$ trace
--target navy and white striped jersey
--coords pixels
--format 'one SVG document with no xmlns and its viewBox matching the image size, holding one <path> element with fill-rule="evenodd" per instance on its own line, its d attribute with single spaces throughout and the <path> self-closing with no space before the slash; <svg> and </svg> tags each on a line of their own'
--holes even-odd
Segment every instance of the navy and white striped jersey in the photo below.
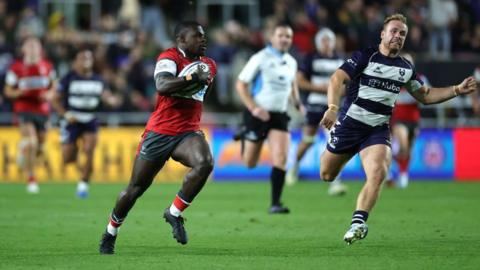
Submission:
<svg viewBox="0 0 480 270">
<path fill-rule="evenodd" d="M 315 85 L 328 84 L 331 76 L 342 64 L 345 61 L 336 55 L 331 56 L 333 57 L 327 57 L 315 52 L 314 54 L 310 54 L 306 56 L 304 60 L 299 67 L 299 69 L 312 84 Z M 327 93 L 320 93 L 305 91 L 300 91 L 301 97 L 303 103 L 309 111 L 317 111 L 321 110 L 328 105 L 327 97 Z"/>
<path fill-rule="evenodd" d="M 63 93 L 63 106 L 74 115 L 78 122 L 85 123 L 95 119 L 95 113 L 101 102 L 101 96 L 104 89 L 104 83 L 99 75 L 95 74 L 89 77 L 83 77 L 72 71 L 66 75 L 61 79 L 58 89 L 59 92 Z"/>
<path fill-rule="evenodd" d="M 393 58 L 382 55 L 377 48 L 371 48 L 355 52 L 340 68 L 348 74 L 351 80 L 346 93 L 346 100 L 342 108 L 339 119 L 343 119 L 347 116 L 370 126 L 377 126 L 385 124 L 389 121 L 396 100 L 401 88 L 404 87 L 410 92 L 414 92 L 421 88 L 424 84 L 417 74 L 414 67 L 409 61 L 402 57 L 395 57 Z"/>
<path fill-rule="evenodd" d="M 288 100 L 292 90 L 292 86 L 297 70 L 297 61 L 288 53 L 283 53 L 268 45 L 267 47 L 258 52 L 251 57 L 237 78 L 246 83 L 251 83 L 251 90 L 254 101 L 261 107 L 266 110 L 276 112 L 287 112 Z"/>
</svg>

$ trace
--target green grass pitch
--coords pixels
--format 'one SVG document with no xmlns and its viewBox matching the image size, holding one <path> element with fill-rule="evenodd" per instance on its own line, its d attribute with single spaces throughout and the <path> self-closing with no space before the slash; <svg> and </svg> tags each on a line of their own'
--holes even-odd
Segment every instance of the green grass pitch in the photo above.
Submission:
<svg viewBox="0 0 480 270">
<path fill-rule="evenodd" d="M 0 184 L 0 269 L 265 269 L 480 269 L 480 183 L 415 182 L 406 190 L 384 188 L 377 206 L 371 214 L 368 223 L 370 228 L 368 238 L 349 247 L 341 240 L 349 224 L 361 182 L 347 182 L 350 191 L 345 197 L 330 197 L 326 195 L 326 184 L 315 182 L 303 182 L 284 190 L 284 201 L 292 210 L 291 215 L 275 216 L 267 214 L 270 188 L 267 183 L 218 183 L 210 182 L 185 213 L 189 242 L 185 247 L 177 244 L 172 237 L 170 228 L 161 217 L 163 209 L 169 205 L 180 184 L 154 184 L 136 204 L 121 229 L 117 241 L 116 254 L 112 256 L 98 255 L 98 243 L 117 195 L 125 184 L 97 184 L 92 186 L 90 197 L 85 200 L 77 199 L 74 194 L 75 185 L 69 184 L 43 184 L 39 195 L 27 195 L 23 184 Z"/>
</svg>

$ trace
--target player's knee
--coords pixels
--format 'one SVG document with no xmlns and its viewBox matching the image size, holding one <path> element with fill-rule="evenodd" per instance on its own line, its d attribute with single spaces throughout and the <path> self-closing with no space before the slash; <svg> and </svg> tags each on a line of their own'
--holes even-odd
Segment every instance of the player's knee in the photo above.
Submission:
<svg viewBox="0 0 480 270">
<path fill-rule="evenodd" d="M 206 158 L 198 163 L 195 167 L 196 170 L 203 176 L 209 177 L 207 176 L 212 172 L 214 165 L 213 160 L 210 158 Z"/>
<path fill-rule="evenodd" d="M 93 156 L 94 152 L 94 147 L 88 147 L 84 148 L 84 151 L 85 155 L 89 156 Z"/>
<path fill-rule="evenodd" d="M 378 192 L 381 190 L 382 184 L 384 180 L 384 178 L 376 177 L 369 177 L 371 178 L 367 178 L 367 180 L 365 184 L 369 189 L 369 190 L 373 191 Z"/>
<path fill-rule="evenodd" d="M 287 159 L 287 158 L 286 154 L 278 154 L 273 157 L 273 161 L 272 162 L 274 167 L 281 168 L 282 168 L 286 167 Z"/>
<path fill-rule="evenodd" d="M 379 170 L 374 173 L 373 173 L 368 176 L 367 177 L 367 182 L 371 185 L 379 188 L 387 176 L 387 172 L 383 173 L 380 168 Z"/>
<path fill-rule="evenodd" d="M 38 149 L 38 140 L 34 137 L 29 137 L 25 139 L 23 143 L 24 143 L 24 149 L 29 150 L 27 151 L 31 151 L 35 153 L 36 153 Z"/>
</svg>

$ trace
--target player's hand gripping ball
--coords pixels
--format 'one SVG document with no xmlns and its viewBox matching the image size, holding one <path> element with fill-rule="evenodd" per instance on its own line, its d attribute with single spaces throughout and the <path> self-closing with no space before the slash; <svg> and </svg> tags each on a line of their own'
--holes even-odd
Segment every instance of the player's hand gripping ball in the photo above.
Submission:
<svg viewBox="0 0 480 270">
<path fill-rule="evenodd" d="M 208 65 L 200 61 L 196 61 L 188 65 L 180 72 L 179 77 L 191 75 L 196 75 L 196 82 L 192 84 L 187 87 L 182 91 L 183 95 L 193 95 L 204 88 L 208 81 L 210 74 L 210 69 Z"/>
<path fill-rule="evenodd" d="M 210 70 L 208 65 L 202 62 L 200 62 L 197 66 L 197 70 L 196 72 L 198 76 L 198 81 L 203 84 L 207 84 L 209 76 L 210 76 Z"/>
</svg>

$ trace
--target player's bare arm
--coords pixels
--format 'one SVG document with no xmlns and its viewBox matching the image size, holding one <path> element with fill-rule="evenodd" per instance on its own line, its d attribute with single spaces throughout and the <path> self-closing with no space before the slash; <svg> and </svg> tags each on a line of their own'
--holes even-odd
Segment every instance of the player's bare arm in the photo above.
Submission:
<svg viewBox="0 0 480 270">
<path fill-rule="evenodd" d="M 66 110 L 62 104 L 62 102 L 61 102 L 64 97 L 64 94 L 60 92 L 56 92 L 51 102 L 51 105 L 59 115 L 63 117 L 66 112 Z"/>
<path fill-rule="evenodd" d="M 477 86 L 474 78 L 470 76 L 464 79 L 463 82 L 458 85 L 449 86 L 449 87 L 438 88 L 422 86 L 420 89 L 412 93 L 412 96 L 417 100 L 423 104 L 433 104 L 440 103 L 453 98 L 459 95 L 463 95 L 471 93 L 476 90 Z"/>
<path fill-rule="evenodd" d="M 340 99 L 343 93 L 344 84 L 350 80 L 349 75 L 344 71 L 339 69 L 331 76 L 328 88 L 328 109 L 325 113 L 322 120 L 321 119 L 320 125 L 324 126 L 325 128 L 330 129 L 335 124 L 340 104 Z"/>
<path fill-rule="evenodd" d="M 64 98 L 64 93 L 56 91 L 55 91 L 52 98 L 50 103 L 53 108 L 58 114 L 58 115 L 66 120 L 70 123 L 74 123 L 77 121 L 76 120 L 72 113 L 67 111 L 65 107 L 62 105 L 62 101 Z"/>
<path fill-rule="evenodd" d="M 290 98 L 295 108 L 303 114 L 305 114 L 306 111 L 300 100 L 299 87 L 297 81 L 294 79 L 292 83 L 292 90 Z"/>
<path fill-rule="evenodd" d="M 317 85 L 313 84 L 306 78 L 304 73 L 300 71 L 298 71 L 296 77 L 298 84 L 299 88 L 305 91 L 320 93 L 327 93 L 328 89 L 328 83 L 321 84 Z"/>
<path fill-rule="evenodd" d="M 115 94 L 109 89 L 104 89 L 102 92 L 101 99 L 103 103 L 113 108 L 120 106 L 122 104 L 122 100 L 120 96 L 116 94 Z"/>
<path fill-rule="evenodd" d="M 479 95 L 478 91 L 474 91 L 471 95 L 470 93 L 471 104 L 472 102 L 472 108 L 474 113 L 478 118 L 480 115 L 480 106 Z M 478 87 L 477 88 L 478 90 Z"/>
<path fill-rule="evenodd" d="M 237 80 L 236 86 L 236 90 L 240 97 L 243 103 L 246 107 L 251 113 L 254 116 L 262 120 L 263 121 L 268 121 L 270 118 L 269 112 L 265 110 L 257 105 L 253 99 L 249 91 L 248 83 L 244 82 L 240 80 Z"/>
<path fill-rule="evenodd" d="M 5 88 L 5 92 L 4 92 L 6 97 L 11 99 L 15 99 L 20 97 L 23 93 L 20 89 L 9 85 L 6 85 Z"/>
<path fill-rule="evenodd" d="M 46 92 L 40 97 L 44 100 L 48 102 L 52 102 L 53 98 L 54 100 L 56 89 L 57 91 L 58 84 L 58 80 L 53 80 L 50 85 L 50 87 L 47 92 Z"/>
<path fill-rule="evenodd" d="M 204 71 L 199 65 L 196 72 L 190 75 L 185 76 L 181 77 L 176 77 L 172 74 L 167 72 L 162 72 L 158 73 L 155 77 L 155 82 L 156 88 L 158 93 L 162 95 L 168 95 L 179 91 L 190 85 L 194 84 L 199 83 L 203 85 L 207 84 L 208 79 L 210 75 L 208 71 Z"/>
</svg>

